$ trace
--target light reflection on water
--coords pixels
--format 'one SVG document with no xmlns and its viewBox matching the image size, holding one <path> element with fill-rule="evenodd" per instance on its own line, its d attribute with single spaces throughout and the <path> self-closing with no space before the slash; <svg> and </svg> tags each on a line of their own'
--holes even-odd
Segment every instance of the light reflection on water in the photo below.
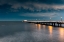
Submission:
<svg viewBox="0 0 64 42">
<path fill-rule="evenodd" d="M 43 26 L 44 30 L 46 27 L 44 24 Z"/>
<path fill-rule="evenodd" d="M 39 30 L 41 30 L 41 24 L 36 24 L 36 28 Z"/>
<path fill-rule="evenodd" d="M 53 28 L 52 26 L 48 26 L 50 34 L 51 36 L 52 34 L 53 30 L 52 32 Z"/>
<path fill-rule="evenodd" d="M 64 28 L 61 28 L 60 26 L 59 31 L 59 38 L 60 42 L 63 42 L 64 40 Z"/>
<path fill-rule="evenodd" d="M 58 38 L 58 42 L 64 42 L 64 28 L 60 28 L 62 27 L 59 28 L 59 26 L 56 31 L 59 31 L 57 33 L 59 34 L 57 35 L 53 34 L 54 31 L 52 30 L 56 29 L 57 28 L 55 28 L 52 26 L 48 26 L 49 33 L 50 42 L 53 42 L 54 40 L 53 41 L 54 37 L 53 35 L 58 36 L 57 40 Z M 44 25 L 36 24 L 36 27 L 40 29 L 38 30 L 41 30 L 41 25 L 43 27 L 43 31 L 47 30 L 45 29 L 47 27 Z M 43 34 L 43 33 L 42 32 L 42 34 Z M 55 39 L 56 39 L 56 38 L 55 37 Z M 56 42 L 57 42 L 57 41 L 56 40 Z M 47 32 L 48 32 L 48 31 L 47 31 Z"/>
<path fill-rule="evenodd" d="M 51 39 L 52 37 L 53 27 L 52 26 L 48 26 L 50 37 Z"/>
<path fill-rule="evenodd" d="M 36 24 L 24 23 L 16 22 L 18 23 L 14 22 L 16 23 L 13 22 L 13 25 L 11 21 L 10 25 L 8 21 L 8 25 L 6 22 L 6 24 L 2 23 L 4 24 L 0 24 L 0 35 L 1 39 L 0 37 L 0 42 L 64 42 L 64 28 L 58 27 L 46 26 L 47 25 Z M 1 25 L 5 25 L 6 26 L 1 26 Z M 2 36 L 2 37 L 1 38 L 1 36 Z"/>
</svg>

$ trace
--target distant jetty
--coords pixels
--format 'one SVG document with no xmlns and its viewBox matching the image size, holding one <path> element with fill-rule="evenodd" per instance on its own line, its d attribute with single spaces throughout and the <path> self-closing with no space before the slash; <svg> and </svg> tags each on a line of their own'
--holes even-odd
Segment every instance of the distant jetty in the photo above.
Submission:
<svg viewBox="0 0 64 42">
<path fill-rule="evenodd" d="M 64 21 L 31 21 L 25 20 L 22 22 L 32 23 L 39 24 L 48 25 L 55 26 L 62 27 L 62 24 L 64 24 Z"/>
</svg>

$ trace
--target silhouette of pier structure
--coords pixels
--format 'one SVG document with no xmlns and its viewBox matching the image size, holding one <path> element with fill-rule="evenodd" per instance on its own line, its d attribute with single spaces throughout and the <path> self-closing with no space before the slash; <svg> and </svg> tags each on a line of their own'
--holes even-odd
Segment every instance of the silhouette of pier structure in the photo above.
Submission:
<svg viewBox="0 0 64 42">
<path fill-rule="evenodd" d="M 32 23 L 44 25 L 48 25 L 53 26 L 62 27 L 62 24 L 64 24 L 64 21 L 25 21 L 28 23 Z"/>
</svg>

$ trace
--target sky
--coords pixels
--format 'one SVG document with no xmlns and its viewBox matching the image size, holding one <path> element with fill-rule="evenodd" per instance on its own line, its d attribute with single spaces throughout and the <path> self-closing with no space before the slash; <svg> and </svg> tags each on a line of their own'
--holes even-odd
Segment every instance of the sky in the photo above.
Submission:
<svg viewBox="0 0 64 42">
<path fill-rule="evenodd" d="M 37 20 L 35 19 L 40 20 L 48 20 L 49 21 L 51 17 L 52 19 L 50 20 L 59 20 L 60 22 L 62 16 L 62 20 L 64 20 L 63 17 L 64 19 L 64 0 L 0 0 L 0 21 L 15 21 L 28 20 Z"/>
</svg>

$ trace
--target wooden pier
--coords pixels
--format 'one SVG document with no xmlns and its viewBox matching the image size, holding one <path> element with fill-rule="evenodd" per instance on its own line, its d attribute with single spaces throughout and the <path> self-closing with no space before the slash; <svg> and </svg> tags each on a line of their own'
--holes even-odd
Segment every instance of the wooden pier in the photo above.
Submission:
<svg viewBox="0 0 64 42">
<path fill-rule="evenodd" d="M 48 25 L 55 26 L 62 27 L 62 24 L 64 24 L 64 21 L 25 21 L 28 23 L 32 23 L 44 25 Z"/>
</svg>

